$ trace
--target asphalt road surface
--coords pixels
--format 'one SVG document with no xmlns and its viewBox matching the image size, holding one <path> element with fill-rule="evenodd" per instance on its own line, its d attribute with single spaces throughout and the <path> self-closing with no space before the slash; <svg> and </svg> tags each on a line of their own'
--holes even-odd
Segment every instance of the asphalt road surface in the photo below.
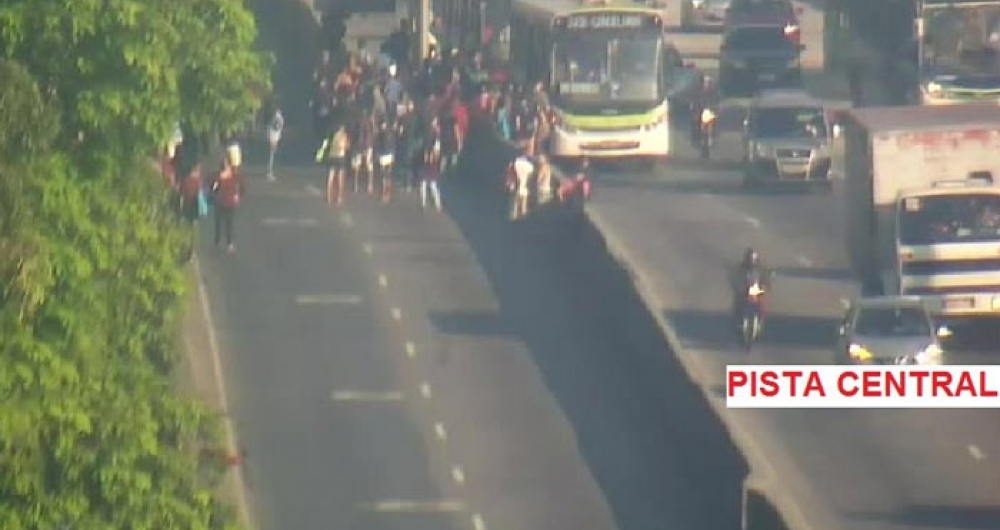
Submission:
<svg viewBox="0 0 1000 530">
<path fill-rule="evenodd" d="M 363 529 L 520 529 L 659 530 L 663 528 L 738 528 L 739 483 L 746 471 L 712 414 L 679 374 L 654 327 L 594 241 L 559 224 L 510 224 L 497 197 L 474 187 L 445 187 L 446 213 L 421 211 L 415 194 L 402 196 L 396 204 L 380 205 L 367 196 L 352 196 L 345 208 L 328 208 L 317 195 L 318 170 L 282 168 L 279 182 L 270 185 L 251 171 L 248 196 L 239 216 L 238 253 L 229 256 L 204 241 L 199 254 L 222 344 L 225 368 L 241 444 L 247 448 L 247 472 L 256 518 L 264 530 Z M 492 165 L 481 161 L 472 166 L 480 173 Z"/>
<path fill-rule="evenodd" d="M 652 172 L 609 168 L 597 176 L 591 212 L 606 235 L 627 253 L 627 258 L 657 300 L 658 309 L 677 333 L 701 383 L 722 395 L 725 364 L 829 364 L 838 320 L 842 313 L 842 301 L 858 292 L 846 262 L 844 235 L 844 198 L 838 184 L 829 195 L 785 189 L 750 194 L 742 190 L 735 163 L 739 158 L 738 137 L 730 134 L 720 142 L 711 162 L 698 161 L 682 135 L 678 134 L 676 159 Z M 791 497 L 815 527 L 846 530 L 887 530 L 927 528 L 965 530 L 1000 529 L 1000 484 L 990 462 L 1000 457 L 1000 414 L 991 410 L 887 411 L 729 411 L 731 423 L 745 432 L 755 452 L 765 455 L 780 495 Z M 779 274 L 771 302 L 770 318 L 761 346 L 750 356 L 740 351 L 729 328 L 728 271 L 748 244 L 758 248 Z M 717 35 L 676 35 L 680 50 L 697 57 L 708 57 L 718 41 Z M 808 7 L 802 22 L 807 50 L 822 50 L 820 13 Z M 995 363 L 993 341 L 974 349 L 956 351 L 951 361 L 958 364 Z M 700 65 L 713 68 L 711 58 Z"/>
<path fill-rule="evenodd" d="M 696 358 L 703 384 L 721 389 L 726 363 L 791 364 L 829 363 L 837 320 L 842 312 L 841 301 L 857 293 L 845 260 L 843 198 L 839 185 L 829 195 L 786 190 L 748 194 L 742 190 L 734 162 L 739 159 L 738 141 L 730 134 L 709 163 L 698 161 L 681 136 L 676 160 L 652 173 L 634 173 L 619 169 L 604 172 L 595 185 L 594 213 L 608 233 L 623 246 L 660 303 L 662 312 L 676 330 L 688 354 Z M 986 462 L 1000 456 L 999 415 L 993 411 L 731 411 L 781 478 L 787 479 L 786 494 L 796 498 L 806 514 L 845 529 L 948 528 L 971 530 L 997 527 L 1000 516 L 997 500 L 1000 485 Z M 749 244 L 759 249 L 779 274 L 763 345 L 749 357 L 738 352 L 728 328 L 729 299 L 727 271 Z M 995 362 L 984 350 L 959 354 L 954 363 Z"/>
</svg>

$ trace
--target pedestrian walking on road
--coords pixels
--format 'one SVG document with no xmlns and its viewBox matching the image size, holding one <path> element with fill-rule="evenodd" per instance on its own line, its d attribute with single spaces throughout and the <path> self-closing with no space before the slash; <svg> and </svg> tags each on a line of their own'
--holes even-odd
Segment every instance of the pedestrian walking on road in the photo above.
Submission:
<svg viewBox="0 0 1000 530">
<path fill-rule="evenodd" d="M 426 209 L 427 205 L 428 192 L 430 193 L 432 200 L 437 211 L 442 211 L 442 206 L 439 187 L 439 181 L 441 174 L 442 166 L 441 157 L 441 145 L 438 139 L 425 152 L 423 163 L 421 185 L 420 192 L 422 208 Z"/>
<path fill-rule="evenodd" d="M 317 153 L 316 158 L 317 163 L 327 162 L 328 167 L 325 198 L 327 204 L 342 204 L 344 197 L 344 185 L 348 163 L 348 155 L 350 151 L 350 138 L 346 128 L 343 124 L 339 124 L 334 133 L 322 145 Z"/>
<path fill-rule="evenodd" d="M 523 151 L 512 163 L 514 179 L 512 183 L 512 203 L 510 216 L 512 220 L 517 220 L 527 215 L 528 211 L 528 205 L 530 194 L 530 180 L 535 171 L 535 166 L 529 158 L 526 152 Z"/>
<path fill-rule="evenodd" d="M 269 157 L 267 173 L 267 179 L 270 181 L 275 181 L 276 177 L 274 173 L 274 163 L 277 150 L 281 139 L 284 126 L 284 118 L 281 110 L 276 108 L 270 122 L 268 129 Z"/>
<path fill-rule="evenodd" d="M 374 142 L 376 154 L 378 169 L 381 181 L 381 199 L 383 203 L 388 204 L 391 200 L 391 193 L 394 170 L 393 170 L 396 146 L 395 128 L 390 126 L 386 121 L 380 121 Z"/>
<path fill-rule="evenodd" d="M 225 237 L 227 252 L 231 253 L 235 252 L 234 224 L 235 213 L 240 204 L 245 190 L 243 181 L 237 165 L 236 167 L 227 156 L 213 183 L 212 190 L 215 218 L 214 242 L 217 248 Z"/>
<path fill-rule="evenodd" d="M 536 177 L 536 184 L 537 190 L 536 199 L 538 206 L 543 206 L 549 203 L 552 199 L 553 195 L 552 166 L 547 156 L 543 154 L 538 157 L 538 167 Z"/>
<path fill-rule="evenodd" d="M 179 184 L 179 194 L 182 218 L 190 231 L 188 241 L 183 251 L 183 262 L 189 262 L 193 257 L 197 241 L 196 222 L 208 213 L 208 207 L 204 189 L 201 164 L 196 162 Z"/>
</svg>

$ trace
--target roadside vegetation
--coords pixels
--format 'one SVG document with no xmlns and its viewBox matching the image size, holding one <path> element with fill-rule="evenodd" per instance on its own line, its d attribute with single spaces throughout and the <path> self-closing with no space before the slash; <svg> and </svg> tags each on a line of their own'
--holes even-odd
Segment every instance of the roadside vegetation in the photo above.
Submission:
<svg viewBox="0 0 1000 530">
<path fill-rule="evenodd" d="M 222 446 L 217 419 L 202 405 L 178 396 L 173 383 L 180 308 L 189 280 L 179 262 L 186 237 L 170 205 L 170 195 L 152 161 L 181 119 L 201 134 L 227 133 L 247 122 L 268 90 L 268 58 L 257 50 L 255 19 L 242 0 L 6 0 L 0 3 L 0 376 L 0 528 L 7 530 L 190 530 L 236 528 L 236 517 L 218 500 L 214 487 L 223 470 L 216 456 Z"/>
</svg>

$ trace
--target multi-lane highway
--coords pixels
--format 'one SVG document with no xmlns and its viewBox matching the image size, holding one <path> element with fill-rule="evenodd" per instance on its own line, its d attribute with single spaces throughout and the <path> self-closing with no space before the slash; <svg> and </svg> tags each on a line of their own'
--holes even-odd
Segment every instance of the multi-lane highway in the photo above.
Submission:
<svg viewBox="0 0 1000 530">
<path fill-rule="evenodd" d="M 319 199 L 317 169 L 285 168 L 276 184 L 267 183 L 251 169 L 248 196 L 239 214 L 237 252 L 229 256 L 204 241 L 198 257 L 219 341 L 236 429 L 247 454 L 245 464 L 253 513 L 262 530 L 377 529 L 590 529 L 735 528 L 738 522 L 739 483 L 746 471 L 709 413 L 668 367 L 664 346 L 636 302 L 622 296 L 627 289 L 592 280 L 598 272 L 580 269 L 600 262 L 548 227 L 511 225 L 505 218 L 505 206 L 478 190 L 445 189 L 446 214 L 421 211 L 414 193 L 389 206 L 365 196 L 352 196 L 345 208 L 329 208 Z"/>
<path fill-rule="evenodd" d="M 612 245 L 635 270 L 651 302 L 676 335 L 681 355 L 704 387 L 716 390 L 717 405 L 721 405 L 725 364 L 738 363 L 829 363 L 842 301 L 856 293 L 847 266 L 844 242 L 843 197 L 838 185 L 831 194 L 767 193 L 748 194 L 741 189 L 739 174 L 721 161 L 702 165 L 684 145 L 682 137 L 676 159 L 652 173 L 607 172 L 598 176 L 590 214 Z M 871 530 L 941 528 L 972 530 L 1000 528 L 1000 485 L 990 463 L 1000 457 L 1000 415 L 993 411 L 855 411 L 724 411 L 744 448 L 763 458 L 770 472 L 772 493 L 792 501 L 813 529 Z M 769 324 L 760 348 L 750 355 L 739 351 L 729 330 L 728 272 L 746 246 L 758 248 L 779 274 L 773 295 Z M 821 46 L 816 30 L 818 13 L 806 7 L 804 26 L 808 50 Z M 711 36 L 678 36 L 679 48 L 701 52 L 712 47 Z M 732 160 L 739 156 L 730 142 L 718 156 Z M 982 356 L 970 355 L 957 361 L 983 361 Z"/>
</svg>

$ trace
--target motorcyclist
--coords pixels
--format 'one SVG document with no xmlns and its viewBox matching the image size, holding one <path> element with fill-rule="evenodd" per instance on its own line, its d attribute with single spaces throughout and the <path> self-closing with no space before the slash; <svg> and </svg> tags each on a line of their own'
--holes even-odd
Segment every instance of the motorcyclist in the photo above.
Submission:
<svg viewBox="0 0 1000 530">
<path fill-rule="evenodd" d="M 713 79 L 710 75 L 705 75 L 702 82 L 702 86 L 699 93 L 694 100 L 692 104 L 691 115 L 691 140 L 693 145 L 697 146 L 701 146 L 702 120 L 706 110 L 710 111 L 712 115 L 718 117 L 718 102 L 719 96 Z"/>
<path fill-rule="evenodd" d="M 763 262 L 759 252 L 751 247 L 747 247 L 744 252 L 743 257 L 733 279 L 733 314 L 737 316 L 742 315 L 743 305 L 747 299 L 747 291 L 753 284 L 758 283 L 765 293 L 770 290 L 773 273 Z"/>
</svg>

